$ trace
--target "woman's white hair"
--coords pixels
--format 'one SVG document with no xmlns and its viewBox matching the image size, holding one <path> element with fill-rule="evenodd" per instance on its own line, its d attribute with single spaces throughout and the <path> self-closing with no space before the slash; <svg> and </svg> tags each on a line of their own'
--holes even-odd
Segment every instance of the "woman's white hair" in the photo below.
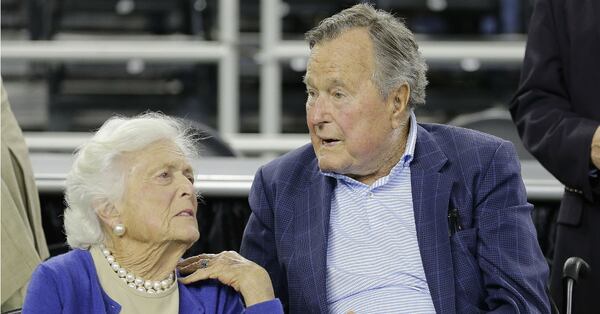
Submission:
<svg viewBox="0 0 600 314">
<path fill-rule="evenodd" d="M 68 243 L 71 248 L 86 248 L 104 241 L 104 236 L 96 210 L 99 204 L 107 203 L 113 203 L 121 198 L 124 192 L 125 174 L 118 165 L 118 157 L 124 153 L 142 149 L 158 140 L 166 139 L 173 141 L 187 158 L 191 160 L 196 156 L 195 144 L 196 140 L 193 133 L 182 120 L 170 117 L 159 113 L 149 112 L 130 118 L 115 116 L 106 121 L 89 141 L 80 147 L 75 155 L 73 165 L 67 176 L 65 196 L 67 207 L 64 214 L 64 226 Z"/>
</svg>

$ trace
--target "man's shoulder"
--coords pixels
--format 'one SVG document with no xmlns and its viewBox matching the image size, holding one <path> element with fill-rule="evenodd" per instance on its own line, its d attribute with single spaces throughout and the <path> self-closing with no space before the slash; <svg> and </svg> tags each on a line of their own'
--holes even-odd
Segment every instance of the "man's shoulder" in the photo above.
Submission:
<svg viewBox="0 0 600 314">
<path fill-rule="evenodd" d="M 498 137 L 479 131 L 455 126 L 431 123 L 419 123 L 419 126 L 423 128 L 427 135 L 431 139 L 438 145 L 440 149 L 448 155 L 458 153 L 475 149 L 480 150 L 490 150 L 494 151 L 503 144 L 511 146 L 510 142 Z"/>
</svg>

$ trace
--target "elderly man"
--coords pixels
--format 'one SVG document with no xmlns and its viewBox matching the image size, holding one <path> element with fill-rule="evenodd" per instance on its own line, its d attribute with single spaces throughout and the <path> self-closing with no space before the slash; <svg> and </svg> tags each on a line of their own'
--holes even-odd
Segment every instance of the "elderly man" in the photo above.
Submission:
<svg viewBox="0 0 600 314">
<path fill-rule="evenodd" d="M 307 91 L 307 121 L 312 143 L 276 159 L 258 170 L 249 197 L 252 213 L 245 232 L 241 250 L 243 255 L 265 267 L 271 276 L 277 296 L 285 303 L 290 313 L 474 313 L 484 311 L 508 313 L 545 313 L 551 311 L 545 290 L 548 268 L 539 248 L 530 215 L 533 206 L 527 203 L 518 160 L 512 143 L 485 134 L 448 126 L 417 123 L 412 108 L 425 102 L 426 65 L 412 34 L 401 21 L 366 4 L 359 4 L 324 20 L 306 35 L 311 51 L 305 80 Z"/>
</svg>

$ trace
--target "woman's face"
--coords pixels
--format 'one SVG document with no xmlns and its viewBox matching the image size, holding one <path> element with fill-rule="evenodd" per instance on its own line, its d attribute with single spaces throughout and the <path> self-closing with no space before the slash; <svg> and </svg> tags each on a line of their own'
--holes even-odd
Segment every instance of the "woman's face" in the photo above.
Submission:
<svg viewBox="0 0 600 314">
<path fill-rule="evenodd" d="M 179 149 L 171 140 L 159 140 L 142 149 L 124 154 L 122 160 L 122 165 L 125 172 L 125 189 L 122 199 L 115 205 L 120 214 L 121 221 L 125 226 L 127 231 L 123 237 L 127 237 L 131 240 L 146 243 L 162 243 L 172 241 L 183 243 L 192 244 L 199 239 L 198 225 L 196 220 L 197 206 L 197 199 L 193 185 L 194 179 L 193 170 L 183 153 Z"/>
</svg>

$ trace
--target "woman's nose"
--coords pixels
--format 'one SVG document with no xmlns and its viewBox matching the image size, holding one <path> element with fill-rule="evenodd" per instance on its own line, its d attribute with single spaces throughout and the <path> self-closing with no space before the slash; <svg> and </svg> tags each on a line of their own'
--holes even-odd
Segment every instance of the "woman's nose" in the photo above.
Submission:
<svg viewBox="0 0 600 314">
<path fill-rule="evenodd" d="M 191 196 L 195 194 L 195 190 L 193 182 L 191 182 L 187 176 L 183 175 L 182 175 L 180 179 L 180 186 L 181 194 L 182 196 L 187 195 Z"/>
</svg>

